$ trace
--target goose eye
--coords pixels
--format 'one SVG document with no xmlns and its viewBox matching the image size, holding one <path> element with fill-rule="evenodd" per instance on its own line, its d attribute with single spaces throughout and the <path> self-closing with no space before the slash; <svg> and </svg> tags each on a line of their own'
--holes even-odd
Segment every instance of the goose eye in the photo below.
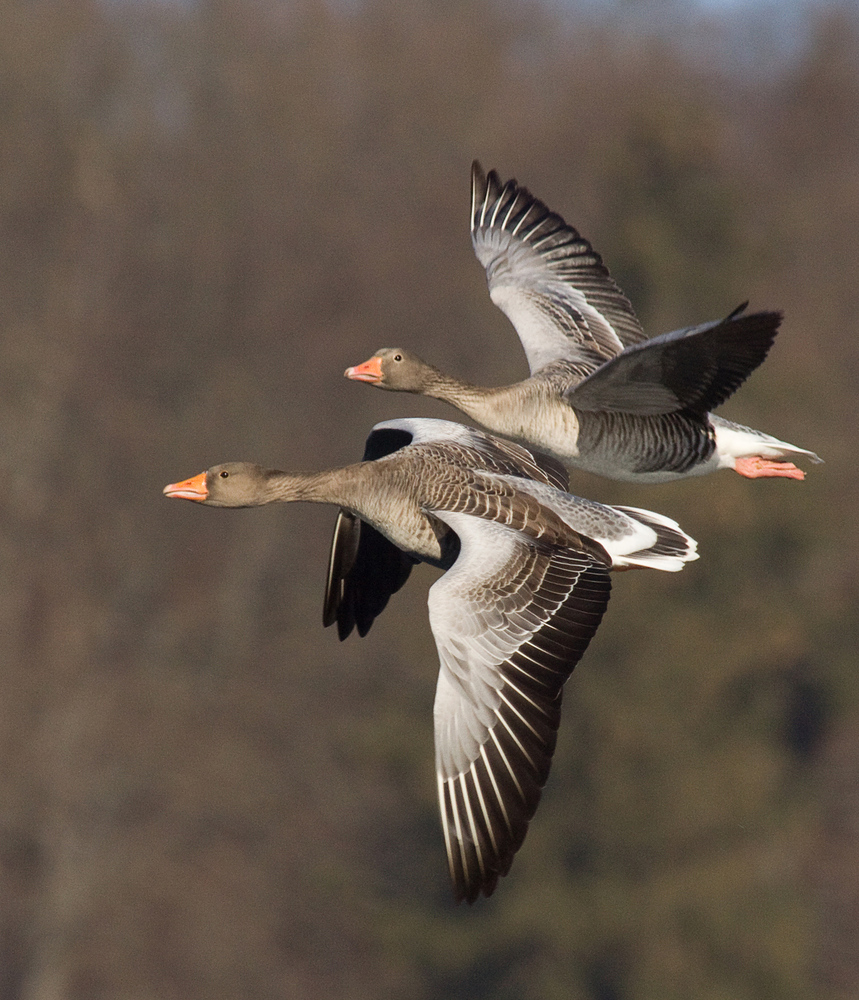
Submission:
<svg viewBox="0 0 859 1000">
<path fill-rule="evenodd" d="M 398 362 L 402 361 L 402 355 L 398 353 L 394 356 L 393 361 Z"/>
<path fill-rule="evenodd" d="M 229 476 L 229 472 L 225 470 L 222 470 L 219 474 L 221 478 L 225 479 L 230 477 Z"/>
</svg>

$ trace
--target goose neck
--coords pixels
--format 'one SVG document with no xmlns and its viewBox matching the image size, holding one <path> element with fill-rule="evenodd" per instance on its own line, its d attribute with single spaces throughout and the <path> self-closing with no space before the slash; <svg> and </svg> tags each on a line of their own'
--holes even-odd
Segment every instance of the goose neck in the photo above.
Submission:
<svg viewBox="0 0 859 1000">
<path fill-rule="evenodd" d="M 360 465 L 356 465 L 312 473 L 290 473 L 274 470 L 270 473 L 264 492 L 263 503 L 276 501 L 329 503 L 352 507 L 358 481 Z"/>
</svg>

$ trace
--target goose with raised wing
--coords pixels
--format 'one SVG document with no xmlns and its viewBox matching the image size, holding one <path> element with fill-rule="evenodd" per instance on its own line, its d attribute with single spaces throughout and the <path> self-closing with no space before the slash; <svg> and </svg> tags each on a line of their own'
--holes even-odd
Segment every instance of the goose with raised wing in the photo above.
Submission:
<svg viewBox="0 0 859 1000">
<path fill-rule="evenodd" d="M 597 630 L 610 596 L 609 570 L 638 567 L 676 571 L 697 557 L 695 543 L 671 519 L 639 509 L 602 506 L 566 493 L 566 472 L 558 463 L 511 442 L 447 421 L 407 418 L 378 424 L 371 432 L 362 463 L 320 473 L 291 474 L 246 463 L 226 463 L 164 489 L 165 495 L 222 507 L 246 507 L 302 500 L 341 507 L 332 545 L 324 613 L 325 624 L 337 624 L 341 639 L 355 628 L 364 635 L 416 562 L 425 561 L 446 571 L 429 589 L 429 617 L 440 660 L 434 715 L 438 794 L 450 873 L 457 900 L 491 894 L 522 843 L 547 778 L 556 741 L 563 685 Z"/>
<path fill-rule="evenodd" d="M 725 318 L 647 339 L 632 307 L 588 241 L 513 179 L 502 185 L 495 170 L 485 175 L 477 162 L 472 167 L 471 235 L 476 257 L 485 268 L 491 299 L 509 317 L 522 343 L 532 375 L 521 383 L 493 388 L 480 387 L 447 375 L 403 348 L 381 348 L 366 362 L 346 369 L 346 377 L 385 389 L 416 393 L 448 402 L 488 429 L 539 448 L 567 464 L 611 478 L 644 483 L 663 482 L 728 467 L 749 478 L 774 477 L 805 478 L 793 459 L 821 460 L 814 453 L 758 431 L 725 420 L 708 412 L 726 400 L 765 358 L 778 331 L 781 315 L 776 312 L 744 313 L 745 305 Z"/>
</svg>

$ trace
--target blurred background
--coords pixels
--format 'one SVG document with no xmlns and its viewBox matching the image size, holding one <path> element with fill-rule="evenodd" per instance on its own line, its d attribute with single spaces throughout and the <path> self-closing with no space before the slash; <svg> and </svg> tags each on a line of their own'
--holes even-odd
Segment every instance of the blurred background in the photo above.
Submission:
<svg viewBox="0 0 859 1000">
<path fill-rule="evenodd" d="M 283 997 L 641 1000 L 859 996 L 859 570 L 855 460 L 859 357 L 859 12 L 854 4 L 324 0 L 0 0 L 0 461 L 3 467 L 0 622 L 0 1000 L 236 1000 Z M 743 480 L 730 472 L 649 489 L 573 475 L 574 493 L 663 511 L 699 540 L 701 559 L 680 574 L 623 574 L 602 627 L 569 684 L 554 771 L 524 847 L 494 896 L 470 908 L 452 905 L 434 796 L 432 710 L 437 662 L 425 608 L 433 571 L 418 570 L 363 641 L 321 628 L 321 601 L 333 509 L 305 505 L 227 512 L 164 499 L 161 487 L 226 459 L 311 470 L 356 461 L 373 422 L 401 415 L 456 416 L 441 404 L 347 383 L 341 373 L 380 346 L 405 346 L 453 373 L 489 385 L 520 379 L 527 370 L 515 333 L 491 302 L 467 232 L 472 158 L 522 181 L 593 241 L 652 333 L 722 316 L 742 302 L 786 312 L 771 358 L 720 412 L 821 453 L 806 482 Z"/>
</svg>

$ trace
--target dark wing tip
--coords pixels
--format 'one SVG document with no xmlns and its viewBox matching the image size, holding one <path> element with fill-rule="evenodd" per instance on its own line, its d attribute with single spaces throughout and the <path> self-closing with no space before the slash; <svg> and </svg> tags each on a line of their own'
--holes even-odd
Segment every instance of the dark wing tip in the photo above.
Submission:
<svg viewBox="0 0 859 1000">
<path fill-rule="evenodd" d="M 753 313 L 744 313 L 736 309 L 731 316 L 716 326 L 712 333 L 715 354 L 709 362 L 711 384 L 702 392 L 702 397 L 697 403 L 698 409 L 709 410 L 714 409 L 732 395 L 765 360 L 777 336 L 783 316 L 780 311 L 765 311 Z"/>
<path fill-rule="evenodd" d="M 471 232 L 476 233 L 485 223 L 487 214 L 491 208 L 495 211 L 502 199 L 509 192 L 515 196 L 520 190 L 517 183 L 514 178 L 503 184 L 496 170 L 492 168 L 486 175 L 476 159 L 472 165 Z M 525 189 L 520 189 L 526 197 L 531 197 Z"/>
<path fill-rule="evenodd" d="M 323 607 L 323 626 L 328 627 L 337 622 L 340 641 L 347 637 L 354 625 L 354 618 L 350 615 L 345 596 L 345 583 L 354 566 L 360 538 L 360 521 L 347 511 L 340 509 L 335 523 L 330 550 Z"/>
<path fill-rule="evenodd" d="M 471 201 L 470 224 L 473 233 L 477 227 L 478 206 L 485 204 L 486 184 L 486 176 L 479 162 L 475 159 L 472 163 L 471 174 Z"/>
<path fill-rule="evenodd" d="M 325 627 L 336 623 L 339 640 L 344 641 L 356 628 L 360 637 L 366 636 L 375 620 L 385 608 L 391 596 L 404 585 L 416 560 L 395 546 L 372 527 L 347 511 L 340 510 L 334 530 L 330 554 L 323 609 L 323 623 Z"/>
</svg>

